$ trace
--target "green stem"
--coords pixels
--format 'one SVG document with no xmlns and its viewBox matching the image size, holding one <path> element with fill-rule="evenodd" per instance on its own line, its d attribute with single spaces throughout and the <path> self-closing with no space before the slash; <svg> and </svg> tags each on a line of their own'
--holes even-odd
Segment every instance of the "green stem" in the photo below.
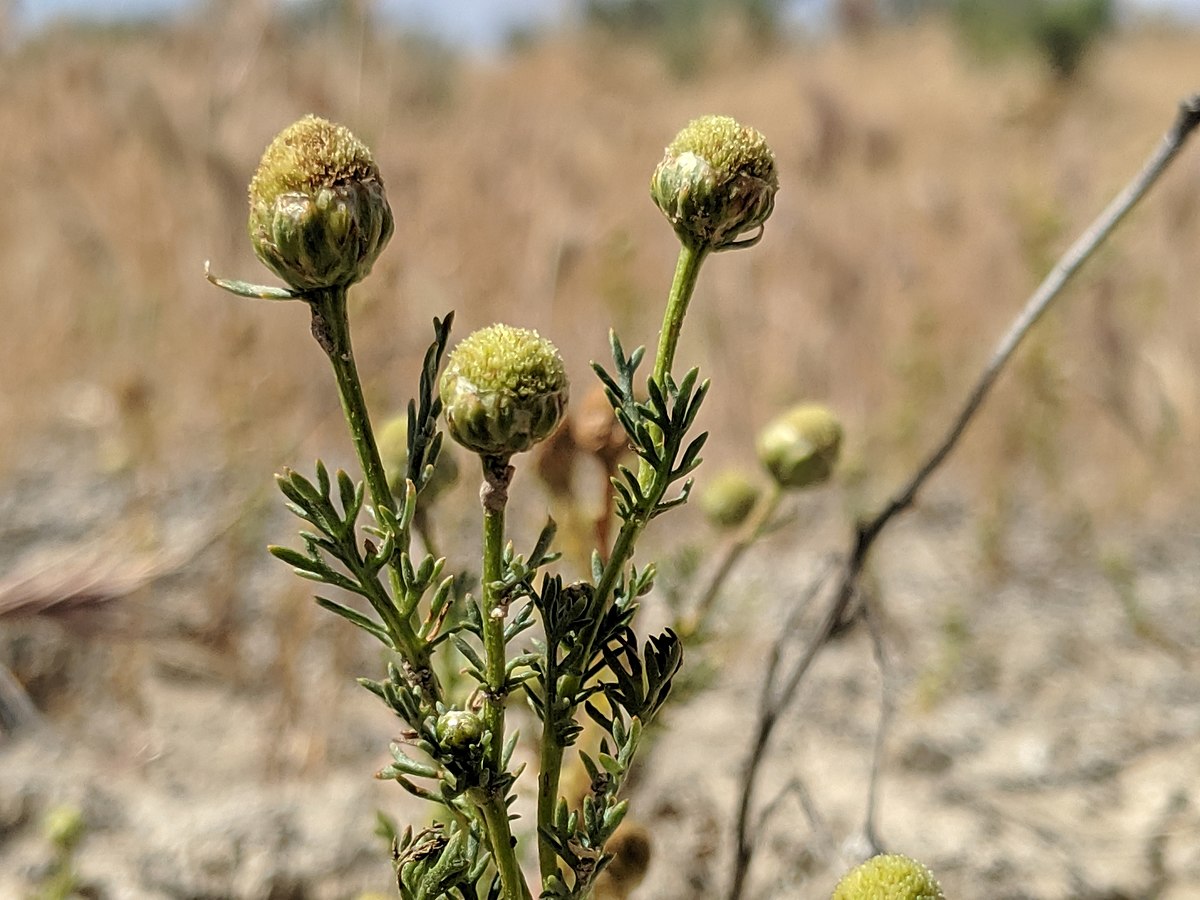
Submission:
<svg viewBox="0 0 1200 900">
<path fill-rule="evenodd" d="M 670 375 L 684 319 L 697 282 L 702 263 L 710 251 L 708 246 L 695 247 L 682 243 L 661 328 L 652 378 L 666 391 L 666 378 Z M 653 475 L 650 465 L 644 459 L 639 466 L 639 480 L 646 487 Z M 651 424 L 651 431 L 657 443 L 659 439 L 658 429 Z M 617 550 L 615 546 L 610 562 L 617 557 Z"/>
<path fill-rule="evenodd" d="M 503 578 L 503 560 L 507 492 L 513 473 L 507 456 L 483 456 L 482 460 L 484 483 L 481 495 L 483 510 L 482 610 L 485 659 L 484 724 L 491 737 L 488 753 L 488 765 L 497 776 L 501 775 L 505 730 L 505 708 L 507 697 L 507 659 L 504 633 L 506 616 L 505 599 L 497 594 L 495 585 Z M 491 840 L 493 857 L 500 874 L 506 900 L 517 900 L 531 896 L 519 868 L 509 824 L 507 809 L 502 796 L 490 793 L 480 804 Z"/>
<path fill-rule="evenodd" d="M 504 635 L 506 612 L 503 598 L 498 596 L 495 585 L 503 578 L 503 557 L 507 491 L 513 472 L 507 457 L 483 457 L 484 485 L 481 494 L 483 506 L 482 608 L 486 687 L 483 710 L 484 723 L 492 735 L 489 758 L 495 770 L 499 773 L 504 740 L 504 721 L 507 683 L 506 666 L 507 662 Z"/>
<path fill-rule="evenodd" d="M 670 374 L 684 318 L 696 285 L 702 263 L 710 251 L 708 246 L 693 247 L 685 243 L 681 247 L 660 334 L 655 362 L 654 377 L 661 385 L 666 376 Z"/>
<path fill-rule="evenodd" d="M 356 452 L 375 506 L 397 515 L 398 510 L 390 489 L 375 439 L 354 358 L 348 318 L 346 288 L 335 287 L 306 296 L 312 315 L 312 334 L 327 355 L 334 371 L 342 407 Z M 418 674 L 418 681 L 428 694 L 431 703 L 440 698 L 440 685 L 431 668 L 428 648 L 407 620 L 396 617 L 393 627 L 397 648 Z M 405 594 L 400 575 L 395 566 L 389 566 L 390 585 L 396 602 Z"/>
<path fill-rule="evenodd" d="M 531 900 L 531 894 L 522 874 L 516 854 L 506 805 L 501 797 L 484 793 L 481 789 L 474 793 L 485 794 L 476 798 L 476 803 L 483 816 L 492 848 L 493 860 L 500 875 L 504 900 Z"/>
<path fill-rule="evenodd" d="M 313 335 L 329 358 L 335 374 L 342 406 L 355 448 L 375 506 L 395 513 L 397 508 L 389 488 L 385 472 L 375 440 L 354 359 L 349 327 L 345 288 L 333 288 L 313 295 L 310 299 Z"/>
<path fill-rule="evenodd" d="M 539 866 L 543 882 L 557 871 L 557 858 L 552 846 L 541 834 L 552 827 L 559 794 L 564 748 L 556 740 L 555 718 L 561 714 L 552 711 L 551 691 L 558 691 L 554 696 L 574 697 L 580 687 L 577 676 L 566 675 L 561 686 L 547 685 L 546 720 L 541 739 L 538 808 L 539 843 Z M 684 319 L 697 282 L 701 266 L 711 249 L 707 246 L 693 247 L 685 243 L 681 247 L 661 328 L 653 373 L 654 379 L 665 388 L 665 380 L 671 371 Z M 599 623 L 608 609 L 613 591 L 625 567 L 633 555 L 637 541 L 649 520 L 636 517 L 625 522 L 620 530 L 594 593 L 593 603 L 596 612 L 584 659 L 590 659 Z M 668 485 L 665 473 L 656 472 L 643 461 L 639 471 L 639 478 L 650 501 L 648 508 L 654 509 L 665 493 Z M 576 709 L 572 707 L 561 712 L 562 716 L 573 717 Z"/>
</svg>

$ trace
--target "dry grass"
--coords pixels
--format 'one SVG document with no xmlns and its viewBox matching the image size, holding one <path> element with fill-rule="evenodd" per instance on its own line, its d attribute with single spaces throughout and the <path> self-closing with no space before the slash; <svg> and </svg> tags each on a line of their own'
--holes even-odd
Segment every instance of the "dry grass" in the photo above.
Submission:
<svg viewBox="0 0 1200 900">
<path fill-rule="evenodd" d="M 629 345 L 655 340 L 676 241 L 647 197 L 647 181 L 663 145 L 690 116 L 723 111 L 762 128 L 778 153 L 783 190 L 761 246 L 710 261 L 680 348 L 715 380 L 703 420 L 715 433 L 702 474 L 751 455 L 751 434 L 784 405 L 806 397 L 829 402 L 846 418 L 849 457 L 842 471 L 847 506 L 873 505 L 940 434 L 995 339 L 1050 263 L 1138 166 L 1194 83 L 1200 34 L 1130 33 L 1099 50 L 1079 82 L 1064 91 L 1026 60 L 985 68 L 970 63 L 939 28 L 865 34 L 852 41 L 760 51 L 734 34 L 700 75 L 680 82 L 653 49 L 570 35 L 530 46 L 503 62 L 466 62 L 380 33 L 291 33 L 246 3 L 227 3 L 203 23 L 150 32 L 57 32 L 0 58 L 0 187 L 8 202 L 0 223 L 4 380 L 0 409 L 4 565 L 32 546 L 90 563 L 77 547 L 98 541 L 135 559 L 164 545 L 214 547 L 191 578 L 156 585 L 137 598 L 131 639 L 101 659 L 31 631 L 45 691 L 13 666 L 39 704 L 65 692 L 80 712 L 112 723 L 78 744 L 141 755 L 140 732 L 107 712 L 117 696 L 151 721 L 175 709 L 175 682 L 221 685 L 186 702 L 211 704 L 214 726 L 182 704 L 218 798 L 232 771 L 305 772 L 375 753 L 380 730 L 358 744 L 358 693 L 345 674 L 373 673 L 379 661 L 348 629 L 311 609 L 306 588 L 261 552 L 263 542 L 289 540 L 266 473 L 319 456 L 346 466 L 351 455 L 327 369 L 301 307 L 233 300 L 203 281 L 203 260 L 228 277 L 265 278 L 244 237 L 245 186 L 263 148 L 280 128 L 309 110 L 347 123 L 375 149 L 398 217 L 396 235 L 372 278 L 353 294 L 356 345 L 371 401 L 382 414 L 409 398 L 434 315 L 457 308 L 459 335 L 496 319 L 539 328 L 564 350 L 577 385 L 590 384 L 587 360 L 606 357 L 605 329 L 614 322 Z M 1145 614 L 1157 630 L 1195 591 L 1156 589 L 1157 569 L 1133 584 L 1134 538 L 1111 539 L 1126 527 L 1196 521 L 1200 321 L 1194 311 L 1200 264 L 1200 150 L 1193 146 L 1035 333 L 929 498 L 960 497 L 975 512 L 975 533 L 932 527 L 881 564 L 901 571 L 891 593 L 917 641 L 943 641 L 922 688 L 953 724 L 959 669 L 1027 672 L 1003 653 L 1056 662 L 1059 633 L 1103 660 L 1113 639 L 1082 600 L 1062 607 L 1063 624 L 1038 641 L 1010 640 L 1011 624 L 1043 594 L 1018 607 L 975 579 L 978 560 L 1005 567 L 1011 542 L 1036 574 L 1073 561 L 1105 574 L 1134 628 Z M 937 559 L 946 596 L 915 591 L 901 564 Z M 799 575 L 790 564 L 746 580 L 746 591 L 771 600 Z M 1049 532 L 1014 533 L 1022 505 L 1035 497 Z M 229 684 L 277 694 L 269 729 L 253 730 L 262 703 Z M 237 757 L 205 749 L 225 728 L 250 750 Z M 828 495 L 804 510 L 826 514 L 842 496 Z M 1134 723 L 1155 705 L 1138 698 Z M 1012 742 L 996 741 L 1007 767 Z M 843 768 L 843 751 L 821 757 Z"/>
<path fill-rule="evenodd" d="M 244 186 L 262 148 L 279 128 L 310 109 L 348 123 L 375 148 L 398 216 L 397 234 L 371 280 L 356 293 L 356 336 L 370 394 L 380 407 L 397 406 L 409 395 L 431 316 L 456 307 L 461 333 L 498 318 L 540 328 L 565 349 L 580 384 L 614 321 L 630 343 L 654 341 L 675 240 L 646 197 L 646 182 L 661 147 L 688 117 L 724 111 L 762 128 L 778 153 L 784 190 L 761 248 L 712 260 L 684 337 L 683 359 L 697 359 L 716 382 L 704 423 L 718 431 L 711 457 L 747 457 L 750 434 L 784 403 L 822 397 L 844 413 L 852 439 L 850 473 L 874 497 L 934 439 L 999 331 L 1051 260 L 1139 164 L 1191 84 L 1200 36 L 1162 33 L 1131 34 L 1101 50 L 1079 83 L 1063 94 L 1029 63 L 976 67 L 936 27 L 761 54 L 734 36 L 699 78 L 674 82 L 654 52 L 572 37 L 536 45 L 501 63 L 457 63 L 430 49 L 360 32 L 293 34 L 242 6 L 216 20 L 154 33 L 55 33 L 0 60 L 6 90 L 0 113 L 6 215 L 0 223 L 6 395 L 0 411 L 9 465 L 45 451 L 44 437 L 84 431 L 96 457 L 58 460 L 100 474 L 135 468 L 178 479 L 198 467 L 258 472 L 341 447 L 336 405 L 318 349 L 305 339 L 304 309 L 234 302 L 203 282 L 202 260 L 234 278 L 262 276 L 243 237 Z M 1181 163 L 1041 329 L 956 460 L 957 488 L 1000 509 L 1016 483 L 1080 517 L 1179 512 L 1194 500 L 1199 325 L 1192 311 L 1200 265 L 1200 167 L 1194 152 Z"/>
</svg>

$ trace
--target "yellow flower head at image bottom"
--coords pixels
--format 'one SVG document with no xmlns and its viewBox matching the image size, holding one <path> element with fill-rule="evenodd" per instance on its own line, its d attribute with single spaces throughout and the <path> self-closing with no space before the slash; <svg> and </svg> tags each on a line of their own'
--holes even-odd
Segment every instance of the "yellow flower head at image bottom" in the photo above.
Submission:
<svg viewBox="0 0 1200 900">
<path fill-rule="evenodd" d="M 945 900 L 943 892 L 930 870 L 920 863 L 908 857 L 896 853 L 873 857 L 850 871 L 843 877 L 834 890 L 831 900 Z"/>
</svg>

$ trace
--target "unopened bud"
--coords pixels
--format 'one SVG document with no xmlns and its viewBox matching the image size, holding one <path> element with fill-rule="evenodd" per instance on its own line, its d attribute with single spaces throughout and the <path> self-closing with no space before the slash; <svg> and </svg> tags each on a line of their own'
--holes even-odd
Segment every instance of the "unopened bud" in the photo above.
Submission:
<svg viewBox="0 0 1200 900">
<path fill-rule="evenodd" d="M 756 243 L 761 235 L 762 226 L 773 211 L 778 182 L 774 156 L 761 133 L 728 117 L 711 115 L 699 118 L 688 124 L 668 147 L 651 180 L 651 195 L 656 204 L 670 222 L 683 243 L 694 248 L 717 250 Z M 757 229 L 759 233 L 743 239 L 742 235 Z"/>
<path fill-rule="evenodd" d="M 483 456 L 505 457 L 527 450 L 553 433 L 560 423 L 568 401 L 569 387 L 563 360 L 553 345 L 534 331 L 497 324 L 473 333 L 461 342 L 450 355 L 439 387 L 450 435 L 466 448 Z"/>
<path fill-rule="evenodd" d="M 479 716 L 471 712 L 459 710 L 449 710 L 436 720 L 435 731 L 439 743 L 448 749 L 455 750 L 464 749 L 478 743 L 484 734 L 484 723 Z"/>
<path fill-rule="evenodd" d="M 731 469 L 721 473 L 709 483 L 700 496 L 701 509 L 710 521 L 719 528 L 734 528 L 743 523 L 753 510 L 760 497 L 760 490 L 741 470 Z"/>
<path fill-rule="evenodd" d="M 759 435 L 757 447 L 760 460 L 782 488 L 797 489 L 822 483 L 829 478 L 839 456 L 842 437 L 842 427 L 832 412 L 820 404 L 801 404 L 770 422 Z"/>
<path fill-rule="evenodd" d="M 289 126 L 274 139 L 264 154 L 249 189 L 250 208 L 249 232 L 257 257 L 297 292 L 346 287 L 366 276 L 394 231 L 394 222 L 379 172 L 368 148 L 346 128 L 310 115 Z"/>
</svg>

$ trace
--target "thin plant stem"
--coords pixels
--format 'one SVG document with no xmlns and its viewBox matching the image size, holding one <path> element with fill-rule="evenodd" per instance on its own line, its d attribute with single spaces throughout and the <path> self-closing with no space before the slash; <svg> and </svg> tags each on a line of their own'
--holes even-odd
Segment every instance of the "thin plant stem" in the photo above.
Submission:
<svg viewBox="0 0 1200 900">
<path fill-rule="evenodd" d="M 493 735 L 488 757 L 497 773 L 500 768 L 504 737 L 506 693 L 506 655 L 504 635 L 506 612 L 503 599 L 497 595 L 496 585 L 503 578 L 503 559 L 507 490 L 512 471 L 507 458 L 484 457 L 483 521 L 482 592 L 482 624 L 486 671 L 483 716 L 485 726 Z"/>
<path fill-rule="evenodd" d="M 742 774 L 738 817 L 735 826 L 735 859 L 728 900 L 739 900 L 743 895 L 755 844 L 749 832 L 751 805 L 759 773 L 774 727 L 794 699 L 799 686 L 820 651 L 843 624 L 873 543 L 893 518 L 911 507 L 924 483 L 946 462 L 1014 352 L 1076 273 L 1164 173 L 1200 122 L 1200 93 L 1184 100 L 1170 129 L 1131 181 L 1126 185 L 1058 261 L 1028 300 L 994 349 L 990 359 L 967 396 L 964 405 L 935 449 L 875 516 L 858 524 L 850 552 L 845 557 L 840 577 L 827 610 L 778 691 L 764 691 L 750 754 Z M 791 642 L 793 635 L 781 633 L 776 642 L 779 649 Z M 775 685 L 776 670 L 769 671 L 769 685 Z"/>
<path fill-rule="evenodd" d="M 696 248 L 683 241 L 677 263 L 660 332 L 652 378 L 666 390 L 666 378 L 670 376 L 684 319 L 698 280 L 701 266 L 711 249 L 706 246 Z M 651 467 L 644 459 L 639 466 L 639 480 L 644 487 L 648 486 L 653 474 Z M 657 444 L 660 437 L 656 427 L 650 426 Z M 617 555 L 618 550 L 623 548 L 614 547 L 610 563 Z M 633 549 L 631 541 L 629 551 Z"/>
<path fill-rule="evenodd" d="M 667 302 L 652 375 L 665 389 L 665 378 L 670 374 L 685 315 L 696 285 L 702 263 L 711 249 L 706 246 L 696 248 L 684 243 L 681 248 Z M 551 723 L 558 714 L 547 696 L 546 719 L 540 744 L 538 816 L 539 834 L 539 865 L 543 880 L 556 873 L 557 859 L 553 847 L 540 833 L 551 827 L 557 803 L 565 748 L 558 741 Z M 632 555 L 638 539 L 648 522 L 648 518 L 636 517 L 625 521 L 619 530 L 595 589 L 594 602 L 597 613 L 586 644 L 593 652 L 596 634 L 611 599 L 611 595 Z M 654 509 L 669 487 L 667 478 L 654 471 L 643 461 L 638 474 Z M 563 686 L 547 686 L 557 696 L 575 696 L 579 687 L 575 676 L 565 676 Z M 562 712 L 562 716 L 573 716 L 574 708 Z"/>
<path fill-rule="evenodd" d="M 685 638 L 702 632 L 707 624 L 720 593 L 733 569 L 749 547 L 763 536 L 783 497 L 783 490 L 774 482 L 769 494 L 761 500 L 748 520 L 728 544 L 701 597 L 690 615 L 681 626 L 680 632 Z"/>
<path fill-rule="evenodd" d="M 354 446 L 375 506 L 394 514 L 397 510 L 375 440 L 353 353 L 347 308 L 346 288 L 336 287 L 305 296 L 312 314 L 312 334 L 329 359 L 334 372 L 341 404 Z M 397 615 L 390 623 L 407 662 L 422 674 L 421 681 L 430 694 L 430 701 L 436 701 L 440 695 L 440 685 L 430 666 L 428 649 L 407 620 Z M 398 569 L 392 564 L 388 569 L 392 596 L 399 599 L 405 594 Z"/>
<path fill-rule="evenodd" d="M 332 288 L 312 295 L 309 300 L 312 311 L 312 330 L 314 336 L 329 358 L 334 371 L 346 421 L 375 506 L 395 512 L 396 508 L 374 436 L 353 353 L 347 311 L 345 288 Z"/>
<path fill-rule="evenodd" d="M 516 855 L 507 806 L 501 796 L 477 789 L 477 793 L 484 794 L 475 801 L 482 814 L 492 847 L 493 860 L 500 875 L 503 892 L 503 900 L 531 900 L 531 894 L 525 881 Z"/>
<path fill-rule="evenodd" d="M 483 642 L 485 653 L 485 684 L 483 708 L 483 722 L 492 739 L 488 749 L 488 762 L 495 775 L 501 774 L 505 736 L 505 709 L 507 697 L 506 647 L 504 634 L 506 614 L 503 597 L 498 596 L 496 586 L 502 580 L 506 506 L 513 470 L 507 457 L 483 456 L 482 460 L 484 483 L 481 495 L 483 510 L 482 597 Z M 517 859 L 503 795 L 489 790 L 478 802 L 489 833 L 493 858 L 500 874 L 506 900 L 530 897 Z"/>
<path fill-rule="evenodd" d="M 702 263 L 710 251 L 707 246 L 695 247 L 683 242 L 679 255 L 658 344 L 653 375 L 660 384 L 665 383 L 665 377 L 670 375 L 683 322 L 697 282 Z"/>
</svg>

